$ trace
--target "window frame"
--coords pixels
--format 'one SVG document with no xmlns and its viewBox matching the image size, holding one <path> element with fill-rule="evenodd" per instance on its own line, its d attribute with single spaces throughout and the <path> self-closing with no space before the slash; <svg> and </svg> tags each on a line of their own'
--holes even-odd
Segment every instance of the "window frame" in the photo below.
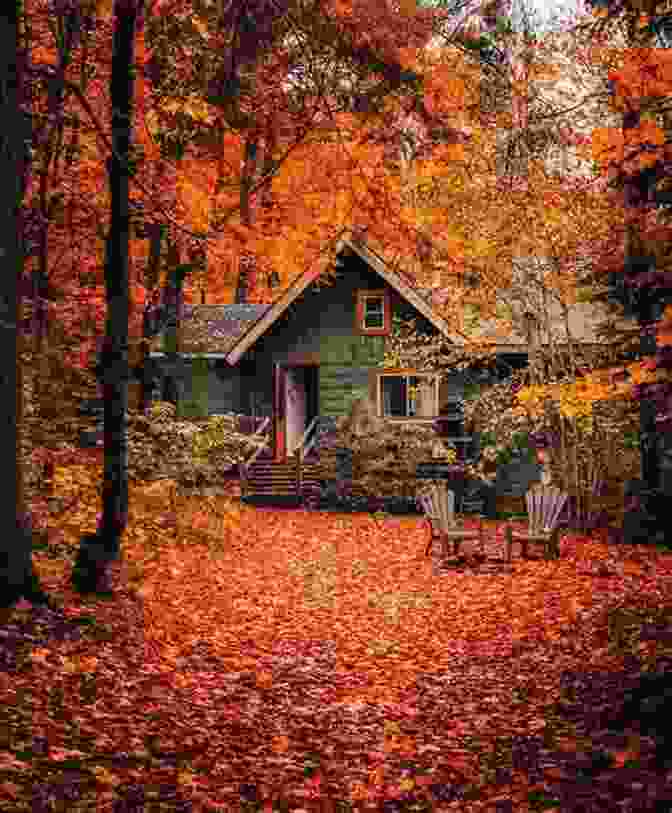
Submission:
<svg viewBox="0 0 672 813">
<path fill-rule="evenodd" d="M 440 384 L 440 373 L 433 373 L 406 368 L 402 369 L 389 369 L 377 374 L 376 391 L 376 400 L 377 416 L 387 420 L 402 422 L 426 422 L 433 421 L 439 416 Z M 385 415 L 382 382 L 384 377 L 391 378 L 403 378 L 407 379 L 407 389 L 409 385 L 408 379 L 415 378 L 431 379 L 434 383 L 433 413 L 430 417 L 424 416 L 411 415 L 399 416 Z M 408 411 L 408 395 L 405 405 Z"/>
<path fill-rule="evenodd" d="M 391 313 L 389 292 L 384 289 L 362 289 L 357 292 L 355 324 L 355 332 L 359 335 L 389 335 L 391 327 Z M 366 299 L 382 299 L 383 305 L 383 325 L 379 327 L 366 328 L 365 324 L 366 308 Z"/>
</svg>

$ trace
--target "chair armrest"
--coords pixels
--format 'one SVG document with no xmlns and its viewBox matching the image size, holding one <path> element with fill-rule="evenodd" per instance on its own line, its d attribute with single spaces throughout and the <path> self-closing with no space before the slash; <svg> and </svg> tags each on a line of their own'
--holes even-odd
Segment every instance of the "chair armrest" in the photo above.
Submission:
<svg viewBox="0 0 672 813">
<path fill-rule="evenodd" d="M 560 538 L 561 530 L 556 526 L 551 532 L 548 539 L 548 543 L 546 547 L 546 554 L 547 558 L 554 559 L 560 558 Z"/>
<path fill-rule="evenodd" d="M 507 559 L 510 563 L 512 557 L 513 533 L 513 529 L 510 524 L 506 524 L 504 529 L 504 533 L 507 546 Z"/>
</svg>

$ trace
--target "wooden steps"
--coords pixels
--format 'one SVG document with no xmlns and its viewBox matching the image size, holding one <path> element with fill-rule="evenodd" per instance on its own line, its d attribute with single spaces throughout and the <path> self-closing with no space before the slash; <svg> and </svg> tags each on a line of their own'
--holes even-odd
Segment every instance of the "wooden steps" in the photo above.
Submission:
<svg viewBox="0 0 672 813">
<path fill-rule="evenodd" d="M 248 469 L 247 476 L 241 478 L 241 489 L 244 497 L 272 497 L 301 499 L 301 488 L 309 484 L 319 484 L 319 467 L 315 457 L 310 457 L 299 466 L 295 457 L 290 458 L 285 462 L 278 462 L 270 458 L 259 457 Z"/>
</svg>

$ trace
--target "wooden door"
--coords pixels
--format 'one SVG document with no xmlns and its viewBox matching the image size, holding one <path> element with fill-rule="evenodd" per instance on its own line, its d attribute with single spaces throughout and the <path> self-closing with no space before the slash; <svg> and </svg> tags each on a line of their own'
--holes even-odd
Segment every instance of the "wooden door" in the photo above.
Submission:
<svg viewBox="0 0 672 813">
<path fill-rule="evenodd" d="M 285 394 L 286 404 L 285 408 L 286 422 L 286 453 L 291 456 L 296 450 L 301 440 L 306 427 L 307 407 L 306 401 L 305 370 L 303 366 L 286 367 L 285 376 Z"/>
</svg>

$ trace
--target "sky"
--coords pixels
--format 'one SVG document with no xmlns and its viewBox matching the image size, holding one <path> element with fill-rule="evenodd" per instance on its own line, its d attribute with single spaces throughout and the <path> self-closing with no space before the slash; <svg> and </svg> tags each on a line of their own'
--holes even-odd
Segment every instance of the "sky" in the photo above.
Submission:
<svg viewBox="0 0 672 813">
<path fill-rule="evenodd" d="M 540 30 L 546 29 L 549 25 L 554 15 L 562 19 L 569 19 L 575 21 L 578 14 L 585 15 L 585 3 L 581 0 L 525 0 L 525 5 L 532 7 L 535 11 L 540 23 Z M 516 8 L 519 4 L 518 0 L 514 0 L 513 5 L 513 23 L 515 28 L 516 12 Z"/>
<path fill-rule="evenodd" d="M 538 23 L 537 28 L 540 32 L 548 29 L 554 15 L 562 19 L 576 21 L 577 14 L 585 15 L 585 0 L 508 0 L 508 5 L 513 8 L 512 21 L 516 28 L 516 12 L 522 6 L 531 8 Z M 418 0 L 418 4 L 428 6 L 435 5 L 448 8 L 455 7 L 463 9 L 468 8 L 471 13 L 478 13 L 478 8 L 484 4 L 478 0 Z M 502 0 L 503 4 L 507 4 L 507 0 Z"/>
</svg>

